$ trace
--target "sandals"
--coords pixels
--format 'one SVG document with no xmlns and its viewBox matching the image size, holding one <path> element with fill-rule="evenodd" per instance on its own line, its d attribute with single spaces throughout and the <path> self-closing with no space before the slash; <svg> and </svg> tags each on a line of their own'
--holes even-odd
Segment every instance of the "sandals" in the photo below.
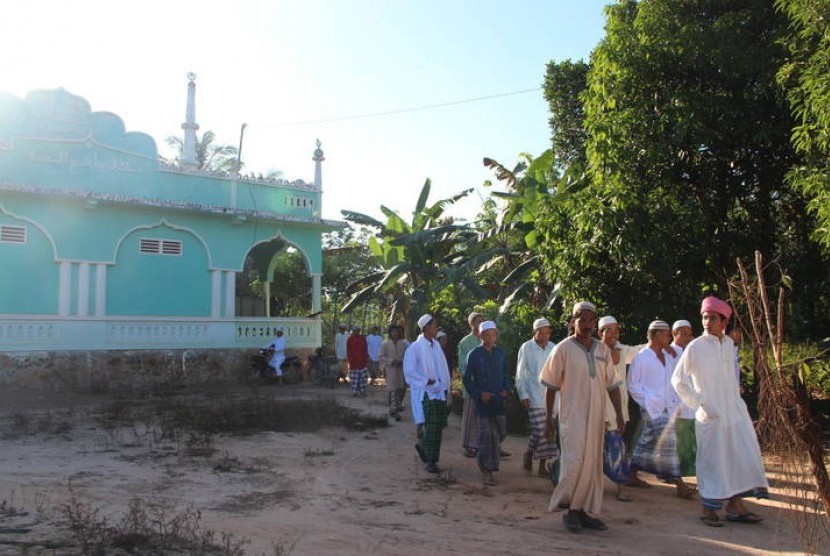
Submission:
<svg viewBox="0 0 830 556">
<path fill-rule="evenodd" d="M 568 531 L 576 533 L 580 531 L 582 527 L 580 516 L 577 512 L 567 511 L 563 516 L 563 521 L 565 526 Z"/>
<path fill-rule="evenodd" d="M 608 529 L 607 525 L 604 522 L 597 518 L 593 518 L 584 513 L 580 517 L 581 526 L 584 528 L 599 531 L 603 531 Z"/>
<path fill-rule="evenodd" d="M 632 477 L 624 484 L 627 486 L 637 488 L 650 488 L 653 486 L 638 477 Z"/>
<path fill-rule="evenodd" d="M 700 520 L 706 525 L 713 527 L 723 527 L 724 524 L 717 515 L 701 515 Z"/>
<path fill-rule="evenodd" d="M 756 524 L 762 522 L 764 518 L 755 514 L 751 512 L 748 512 L 744 514 L 736 514 L 726 513 L 725 516 L 726 520 L 732 522 L 750 524 Z"/>
<path fill-rule="evenodd" d="M 629 493 L 622 491 L 618 492 L 617 491 L 616 498 L 617 500 L 623 502 L 632 502 L 633 500 L 632 496 Z"/>
<path fill-rule="evenodd" d="M 677 485 L 676 496 L 682 499 L 694 499 L 698 492 L 698 490 L 696 486 L 685 484 Z"/>
</svg>

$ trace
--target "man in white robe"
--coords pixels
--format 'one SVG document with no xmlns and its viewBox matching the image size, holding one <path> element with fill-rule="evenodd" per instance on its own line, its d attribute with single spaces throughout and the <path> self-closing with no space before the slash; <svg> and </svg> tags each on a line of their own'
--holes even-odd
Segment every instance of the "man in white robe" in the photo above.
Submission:
<svg viewBox="0 0 830 556">
<path fill-rule="evenodd" d="M 610 393 L 615 408 L 618 433 L 622 434 L 625 424 L 623 419 L 618 388 L 621 382 L 615 372 L 610 349 L 592 336 L 597 323 L 596 306 L 583 300 L 573 307 L 571 318 L 572 335 L 557 344 L 540 372 L 540 380 L 548 389 L 546 396 L 546 409 L 547 413 L 546 436 L 553 435 L 552 413 L 556 391 L 560 391 L 559 428 L 560 434 L 561 464 L 559 481 L 551 497 L 549 509 L 564 505 L 570 509 L 562 518 L 568 531 L 577 532 L 583 528 L 598 530 L 608 529 L 599 518 L 589 516 L 588 512 L 597 513 L 601 510 L 603 494 L 603 447 L 605 427 L 605 403 L 606 391 Z"/>
<path fill-rule="evenodd" d="M 727 303 L 715 297 L 707 297 L 702 304 L 701 311 L 704 334 L 690 343 L 684 351 L 673 373 L 671 382 L 683 402 L 695 410 L 697 451 L 696 464 L 698 483 L 702 505 L 701 522 L 718 528 L 724 524 L 717 512 L 724 508 L 727 521 L 742 523 L 757 523 L 763 519 L 748 510 L 741 499 L 748 496 L 768 497 L 768 485 L 757 437 L 745 403 L 741 398 L 734 370 L 734 344 L 724 330 L 733 310 Z"/>
<path fill-rule="evenodd" d="M 272 370 L 274 376 L 281 380 L 283 373 L 281 367 L 285 360 L 285 349 L 286 341 L 282 327 L 278 327 L 275 332 L 275 336 L 269 344 L 264 348 L 270 355 L 268 365 Z"/>
<path fill-rule="evenodd" d="M 695 462 L 696 456 L 695 418 L 693 409 L 682 403 L 680 411 L 675 422 L 677 437 L 677 447 L 681 476 L 696 476 Z M 694 338 L 694 334 L 691 323 L 687 320 L 682 319 L 674 322 L 672 326 L 673 341 L 670 346 L 677 352 L 676 364 L 686 347 Z"/>
<path fill-rule="evenodd" d="M 451 387 L 450 377 L 445 355 L 435 337 L 438 331 L 438 324 L 431 315 L 425 314 L 417 321 L 422 333 L 417 339 L 405 352 L 403 364 L 404 377 L 411 390 L 411 400 L 413 419 L 421 435 L 415 446 L 419 456 L 426 465 L 426 470 L 430 473 L 439 473 L 438 462 L 440 455 L 442 432 L 447 423 L 447 408 L 448 393 Z"/>
</svg>

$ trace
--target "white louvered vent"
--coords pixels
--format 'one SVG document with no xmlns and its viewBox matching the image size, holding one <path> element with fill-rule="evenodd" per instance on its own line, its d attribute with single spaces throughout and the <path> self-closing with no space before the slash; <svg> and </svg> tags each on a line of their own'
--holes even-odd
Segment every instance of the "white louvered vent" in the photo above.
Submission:
<svg viewBox="0 0 830 556">
<path fill-rule="evenodd" d="M 180 256 L 182 253 L 182 245 L 181 241 L 171 240 L 163 240 L 151 238 L 140 238 L 140 253 L 145 254 L 158 254 L 176 256 Z"/>
<path fill-rule="evenodd" d="M 0 243 L 17 243 L 21 244 L 26 243 L 27 237 L 27 231 L 26 227 L 20 226 L 5 226 L 0 226 Z"/>
</svg>

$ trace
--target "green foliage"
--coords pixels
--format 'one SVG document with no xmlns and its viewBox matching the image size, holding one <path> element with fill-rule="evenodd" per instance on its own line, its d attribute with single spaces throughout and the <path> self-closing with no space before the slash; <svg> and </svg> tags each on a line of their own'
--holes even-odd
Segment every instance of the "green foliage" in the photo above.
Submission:
<svg viewBox="0 0 830 556">
<path fill-rule="evenodd" d="M 238 148 L 232 145 L 220 144 L 215 143 L 216 137 L 213 131 L 208 130 L 200 137 L 196 136 L 196 153 L 197 167 L 199 170 L 227 172 L 231 173 L 237 170 L 238 160 Z M 180 137 L 174 136 L 170 136 L 165 140 L 169 146 L 174 147 L 181 157 L 183 147 L 183 141 Z"/>
<path fill-rule="evenodd" d="M 794 292 L 793 304 L 800 303 L 808 288 L 815 294 L 828 279 L 827 261 L 818 257 L 808 238 L 813 225 L 801 193 L 786 185 L 784 177 L 796 159 L 789 141 L 792 120 L 774 76 L 786 57 L 781 43 L 786 21 L 766 0 L 645 0 L 638 2 L 628 0 L 607 7 L 606 36 L 591 55 L 590 68 L 568 62 L 549 64 L 545 92 L 552 111 L 555 165 L 561 172 L 552 182 L 536 226 L 543 266 L 557 278 L 567 299 L 588 298 L 638 328 L 656 316 L 669 319 L 693 315 L 703 292 L 722 290 L 738 258 L 760 249 L 769 261 L 777 257 L 802 289 Z"/>
<path fill-rule="evenodd" d="M 776 0 L 775 5 L 788 17 L 790 24 L 789 32 L 785 40 L 790 56 L 778 73 L 779 83 L 786 88 L 795 123 L 792 135 L 792 143 L 797 152 L 805 159 L 788 174 L 788 180 L 809 198 L 809 209 L 817 216 L 818 222 L 812 236 L 823 245 L 826 250 L 830 250 L 830 4 L 825 0 Z"/>
<path fill-rule="evenodd" d="M 445 209 L 470 193 L 469 189 L 451 197 L 427 204 L 432 182 L 427 179 L 417 199 L 411 222 L 407 222 L 395 212 L 384 206 L 379 207 L 388 220 L 384 223 L 362 213 L 344 210 L 343 215 L 350 222 L 376 228 L 379 232 L 368 243 L 379 270 L 366 273 L 348 286 L 347 291 L 351 297 L 341 310 L 348 312 L 373 300 L 385 306 L 390 322 L 398 322 L 414 333 L 414 323 L 418 315 L 433 309 L 433 299 L 436 293 L 453 284 L 475 289 L 477 285 L 463 267 L 453 263 L 472 234 L 466 226 L 455 224 L 452 219 L 444 216 Z"/>
</svg>

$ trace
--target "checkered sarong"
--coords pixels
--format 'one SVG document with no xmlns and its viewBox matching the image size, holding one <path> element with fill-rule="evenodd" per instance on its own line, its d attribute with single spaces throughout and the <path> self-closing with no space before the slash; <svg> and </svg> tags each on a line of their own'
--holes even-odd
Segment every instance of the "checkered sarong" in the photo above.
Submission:
<svg viewBox="0 0 830 556">
<path fill-rule="evenodd" d="M 368 379 L 368 373 L 366 369 L 357 369 L 355 370 L 349 370 L 349 376 L 350 382 L 353 392 L 358 393 L 362 393 L 366 390 Z"/>
<path fill-rule="evenodd" d="M 462 418 L 462 446 L 468 450 L 478 450 L 478 441 L 476 427 L 477 408 L 474 400 L 470 398 L 464 398 Z"/>
<path fill-rule="evenodd" d="M 680 478 L 680 466 L 677 448 L 677 439 L 674 419 L 670 419 L 666 409 L 658 418 L 651 418 L 647 411 L 642 411 L 643 426 L 641 434 L 633 453 L 631 466 L 632 470 L 640 470 L 655 474 L 659 479 L 674 480 Z"/>
<path fill-rule="evenodd" d="M 528 413 L 530 428 L 530 438 L 528 444 L 528 449 L 532 454 L 532 460 L 547 459 L 556 459 L 559 455 L 559 450 L 556 441 L 545 437 L 546 419 L 546 412 L 545 408 L 539 408 L 529 407 Z"/>
<path fill-rule="evenodd" d="M 447 416 L 448 410 L 446 401 L 442 400 L 430 400 L 425 393 L 423 401 L 423 407 L 425 420 L 423 437 L 421 440 L 421 444 L 427 456 L 428 461 L 438 462 L 440 456 L 440 452 L 443 428 L 447 426 Z"/>
<path fill-rule="evenodd" d="M 477 459 L 479 467 L 482 471 L 499 471 L 500 442 L 506 437 L 506 419 L 504 415 L 487 416 L 477 415 L 476 420 L 476 425 L 478 441 Z"/>
</svg>

